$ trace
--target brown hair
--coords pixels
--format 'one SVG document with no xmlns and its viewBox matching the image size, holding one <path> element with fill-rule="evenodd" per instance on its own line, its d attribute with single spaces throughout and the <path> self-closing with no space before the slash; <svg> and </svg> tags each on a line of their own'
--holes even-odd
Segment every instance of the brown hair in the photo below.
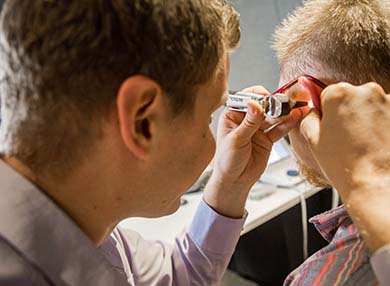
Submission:
<svg viewBox="0 0 390 286">
<path fill-rule="evenodd" d="M 192 108 L 197 87 L 213 78 L 217 72 L 219 63 L 224 53 L 238 44 L 240 32 L 238 14 L 223 0 L 179 0 L 175 1 L 153 0 L 91 0 L 43 1 L 7 0 L 3 8 L 0 26 L 0 54 L 5 74 L 0 86 L 3 122 L 0 131 L 0 152 L 17 158 L 35 170 L 71 167 L 102 133 L 98 126 L 107 116 L 115 103 L 117 92 L 122 82 L 128 77 L 138 74 L 147 76 L 157 81 L 170 101 L 173 112 L 177 114 Z"/>
<path fill-rule="evenodd" d="M 318 71 L 323 79 L 333 82 L 347 81 L 356 84 L 362 84 L 372 80 L 380 83 L 389 93 L 390 89 L 390 1 L 370 0 L 311 0 L 304 2 L 303 7 L 298 8 L 288 17 L 282 23 L 276 30 L 274 38 L 274 46 L 281 65 L 281 74 L 285 77 L 293 78 L 302 74 Z"/>
</svg>

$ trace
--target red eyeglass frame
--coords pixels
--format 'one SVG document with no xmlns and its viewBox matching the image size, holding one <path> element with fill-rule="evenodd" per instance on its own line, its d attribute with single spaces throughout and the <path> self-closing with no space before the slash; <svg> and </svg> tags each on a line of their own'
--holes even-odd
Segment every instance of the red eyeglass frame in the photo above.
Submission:
<svg viewBox="0 0 390 286">
<path fill-rule="evenodd" d="M 305 78 L 311 81 L 320 87 L 320 88 L 324 89 L 328 86 L 327 85 L 318 79 L 310 75 L 302 75 L 285 84 L 272 93 L 273 95 L 279 93 L 283 93 L 284 91 L 292 86 L 298 82 L 300 78 L 304 77 Z M 317 110 L 321 112 L 321 101 L 320 94 L 319 94 L 316 96 L 312 96 L 312 92 L 311 95 L 311 99 L 314 106 Z"/>
</svg>

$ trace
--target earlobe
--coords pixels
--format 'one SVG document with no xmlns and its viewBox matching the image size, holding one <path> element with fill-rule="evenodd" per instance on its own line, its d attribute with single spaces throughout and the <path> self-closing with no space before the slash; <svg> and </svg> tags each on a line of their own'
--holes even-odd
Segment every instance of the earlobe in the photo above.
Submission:
<svg viewBox="0 0 390 286">
<path fill-rule="evenodd" d="M 162 96 L 161 88 L 156 82 L 149 78 L 142 76 L 134 76 L 125 80 L 121 86 L 117 96 L 117 110 L 119 122 L 120 135 L 121 135 L 123 142 L 129 151 L 138 159 L 143 160 L 147 158 L 153 144 L 155 133 L 155 118 L 158 118 L 157 113 L 161 112 Z"/>
</svg>

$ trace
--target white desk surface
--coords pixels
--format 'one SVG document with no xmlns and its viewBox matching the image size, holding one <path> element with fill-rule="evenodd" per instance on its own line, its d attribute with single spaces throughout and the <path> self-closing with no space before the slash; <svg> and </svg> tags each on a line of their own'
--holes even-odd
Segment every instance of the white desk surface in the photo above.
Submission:
<svg viewBox="0 0 390 286">
<path fill-rule="evenodd" d="M 181 207 L 176 213 L 165 217 L 153 219 L 137 218 L 126 219 L 120 223 L 120 227 L 131 229 L 138 232 L 146 239 L 152 239 L 173 242 L 176 235 L 180 233 L 184 228 L 190 224 L 193 216 L 202 197 L 202 192 L 188 194 L 182 196 L 189 202 Z M 273 188 L 274 192 L 270 195 L 262 199 L 258 200 L 248 199 L 246 206 L 248 212 L 248 216 L 241 234 L 242 235 L 263 224 L 296 205 L 300 203 L 300 193 L 304 194 L 307 199 L 322 189 L 314 188 L 306 183 L 302 183 L 292 189 Z M 253 188 L 265 188 L 269 187 L 257 183 Z"/>
</svg>

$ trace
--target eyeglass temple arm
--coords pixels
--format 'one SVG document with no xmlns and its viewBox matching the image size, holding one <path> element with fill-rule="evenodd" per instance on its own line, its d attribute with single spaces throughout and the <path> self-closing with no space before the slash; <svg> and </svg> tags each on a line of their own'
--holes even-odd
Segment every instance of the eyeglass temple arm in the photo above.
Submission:
<svg viewBox="0 0 390 286">
<path fill-rule="evenodd" d="M 272 93 L 272 94 L 281 93 L 286 89 L 290 87 L 298 82 L 299 78 L 304 77 L 312 81 L 323 89 L 327 87 L 327 85 L 321 81 L 316 78 L 309 75 L 302 75 L 291 81 L 287 83 Z"/>
</svg>

